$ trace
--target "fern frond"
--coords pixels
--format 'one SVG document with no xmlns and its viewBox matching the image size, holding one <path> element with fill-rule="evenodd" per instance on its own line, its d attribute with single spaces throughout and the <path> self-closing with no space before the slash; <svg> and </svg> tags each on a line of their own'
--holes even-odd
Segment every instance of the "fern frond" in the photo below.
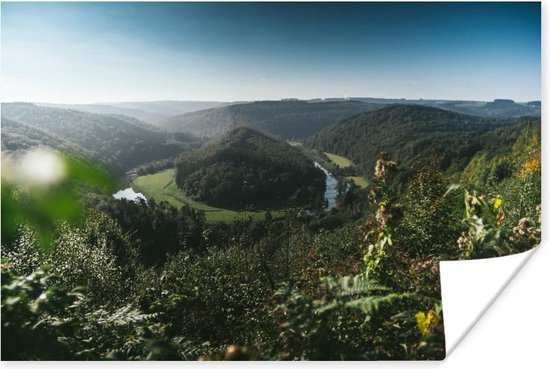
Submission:
<svg viewBox="0 0 550 369">
<path fill-rule="evenodd" d="M 380 306 L 385 304 L 390 305 L 398 300 L 402 300 L 408 298 L 412 296 L 412 294 L 406 293 L 391 293 L 386 295 L 380 296 L 369 296 L 351 301 L 348 302 L 344 305 L 347 307 L 360 310 L 365 313 L 372 314 L 379 310 Z"/>
</svg>

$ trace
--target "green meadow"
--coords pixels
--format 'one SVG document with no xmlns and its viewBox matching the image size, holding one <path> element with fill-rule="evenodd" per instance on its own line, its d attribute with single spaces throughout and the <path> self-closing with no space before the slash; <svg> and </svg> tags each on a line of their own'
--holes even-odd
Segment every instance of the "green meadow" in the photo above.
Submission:
<svg viewBox="0 0 550 369">
<path fill-rule="evenodd" d="M 366 178 L 361 176 L 347 176 L 345 177 L 348 181 L 349 180 L 355 184 L 357 186 L 361 188 L 365 188 L 368 187 L 368 182 Z"/>
<path fill-rule="evenodd" d="M 288 140 L 287 142 L 290 146 L 297 147 L 303 147 L 303 143 L 298 141 Z"/>
<path fill-rule="evenodd" d="M 347 168 L 352 166 L 353 162 L 347 158 L 334 154 L 326 152 L 324 152 L 324 153 L 335 166 L 342 168 Z"/>
<path fill-rule="evenodd" d="M 230 222 L 247 217 L 251 217 L 254 219 L 262 219 L 265 215 L 265 211 L 238 211 L 214 207 L 195 200 L 188 196 L 178 189 L 175 183 L 175 169 L 171 168 L 154 174 L 141 176 L 134 179 L 132 186 L 135 191 L 144 193 L 147 198 L 152 198 L 158 202 L 165 201 L 178 208 L 184 205 L 187 205 L 204 213 L 208 222 Z"/>
</svg>

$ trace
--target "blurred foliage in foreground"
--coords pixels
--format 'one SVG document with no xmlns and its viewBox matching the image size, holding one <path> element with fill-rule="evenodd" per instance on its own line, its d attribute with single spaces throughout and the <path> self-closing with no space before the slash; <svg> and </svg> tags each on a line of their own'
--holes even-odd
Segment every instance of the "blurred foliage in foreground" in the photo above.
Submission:
<svg viewBox="0 0 550 369">
<path fill-rule="evenodd" d="M 29 225 L 35 232 L 39 245 L 44 249 L 51 249 L 56 225 L 63 221 L 73 226 L 83 219 L 85 209 L 81 194 L 87 191 L 96 191 L 101 193 L 110 194 L 116 189 L 116 182 L 107 171 L 84 160 L 73 156 L 42 149 L 37 149 L 22 155 L 3 157 L 3 171 L 1 188 L 2 198 L 2 234 L 3 242 L 13 241 L 19 225 L 24 224 Z M 51 177 L 51 173 L 57 171 L 56 177 Z M 32 175 L 34 171 L 38 176 Z"/>
</svg>

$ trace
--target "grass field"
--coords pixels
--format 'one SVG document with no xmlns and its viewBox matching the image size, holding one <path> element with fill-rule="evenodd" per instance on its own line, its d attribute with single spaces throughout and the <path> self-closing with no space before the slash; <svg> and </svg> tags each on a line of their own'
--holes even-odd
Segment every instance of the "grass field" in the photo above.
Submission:
<svg viewBox="0 0 550 369">
<path fill-rule="evenodd" d="M 357 186 L 361 188 L 365 188 L 368 186 L 368 182 L 366 178 L 361 176 L 347 176 L 345 178 L 351 181 Z"/>
<path fill-rule="evenodd" d="M 353 164 L 353 162 L 345 157 L 330 153 L 326 152 L 323 153 L 330 159 L 330 161 L 333 163 L 338 167 L 343 168 L 351 167 Z"/>
<path fill-rule="evenodd" d="M 287 143 L 292 146 L 295 147 L 302 147 L 304 143 L 297 141 L 288 140 Z"/>
<path fill-rule="evenodd" d="M 242 218 L 246 215 L 256 219 L 262 219 L 265 215 L 265 211 L 236 211 L 214 207 L 192 199 L 179 190 L 175 183 L 175 169 L 169 169 L 150 175 L 140 176 L 134 179 L 132 186 L 136 192 L 143 192 L 147 198 L 153 198 L 156 202 L 167 201 L 172 205 L 179 208 L 185 204 L 204 212 L 208 222 L 231 222 Z M 278 212 L 273 212 L 274 217 Z"/>
</svg>

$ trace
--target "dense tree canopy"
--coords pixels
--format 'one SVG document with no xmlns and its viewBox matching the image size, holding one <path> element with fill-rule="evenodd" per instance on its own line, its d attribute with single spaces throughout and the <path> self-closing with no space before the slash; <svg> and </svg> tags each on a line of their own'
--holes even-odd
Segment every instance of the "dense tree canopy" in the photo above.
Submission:
<svg viewBox="0 0 550 369">
<path fill-rule="evenodd" d="M 261 132 L 285 139 L 303 139 L 334 123 L 363 112 L 378 109 L 381 105 L 372 104 L 355 101 L 340 101 L 318 102 L 296 101 L 258 101 L 251 103 L 237 104 L 224 107 L 204 110 L 175 116 L 165 121 L 161 126 L 169 131 L 186 132 L 201 137 L 217 137 L 237 127 L 248 127 Z"/>
<path fill-rule="evenodd" d="M 399 164 L 400 172 L 395 180 L 401 183 L 405 182 L 410 174 L 410 169 L 415 159 L 419 156 L 427 158 L 435 154 L 439 159 L 442 169 L 450 174 L 457 173 L 463 170 L 475 154 L 482 151 L 494 156 L 495 152 L 513 144 L 526 123 L 540 121 L 535 118 L 527 118 L 520 120 L 485 118 L 457 113 L 431 107 L 404 105 L 395 105 L 372 112 L 368 112 L 329 127 L 308 139 L 307 144 L 316 149 L 335 153 L 349 158 L 359 165 L 364 175 L 372 177 L 372 167 L 381 151 L 391 152 L 393 157 Z"/>
<path fill-rule="evenodd" d="M 305 205 L 319 204 L 322 200 L 325 184 L 323 173 L 315 167 L 312 162 L 297 149 L 245 127 L 233 130 L 220 139 L 207 144 L 197 151 L 184 155 L 178 160 L 176 181 L 179 187 L 187 193 L 209 204 L 224 207 L 244 209 L 248 207 L 259 208 L 278 208 L 294 204 Z"/>
</svg>

